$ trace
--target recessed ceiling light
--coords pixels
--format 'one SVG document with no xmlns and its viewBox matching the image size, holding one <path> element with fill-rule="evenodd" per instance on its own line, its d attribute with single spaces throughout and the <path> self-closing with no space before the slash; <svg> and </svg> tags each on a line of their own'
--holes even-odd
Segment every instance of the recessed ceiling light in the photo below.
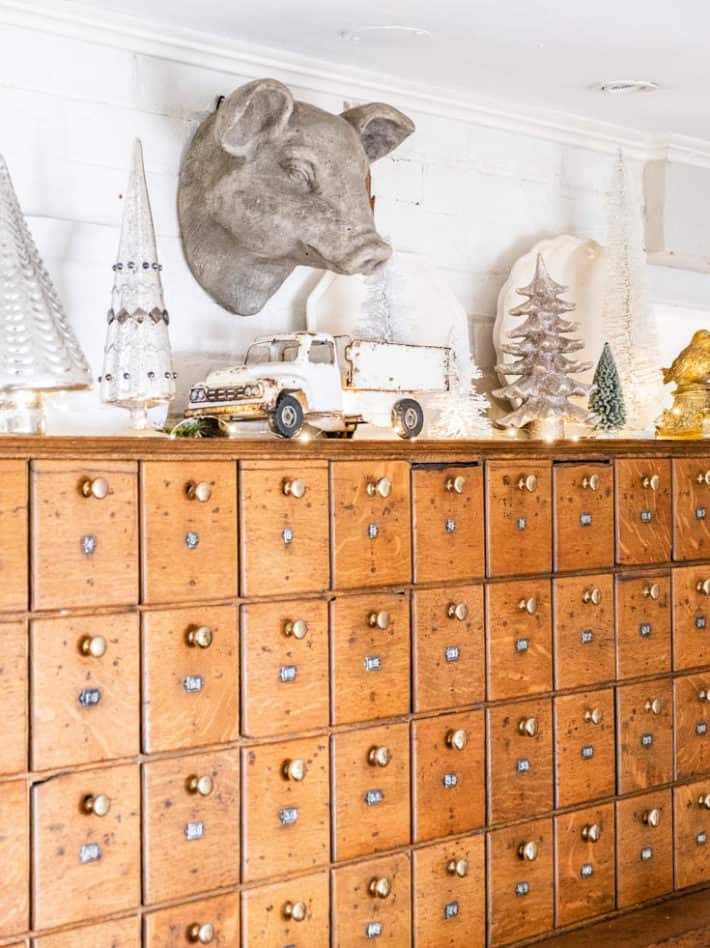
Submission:
<svg viewBox="0 0 710 948">
<path fill-rule="evenodd" d="M 394 24 L 394 25 L 364 27 L 353 30 L 340 30 L 337 35 L 341 40 L 356 43 L 360 42 L 365 36 L 380 33 L 395 33 L 404 34 L 418 38 L 431 38 L 430 31 L 418 27 Z"/>
<path fill-rule="evenodd" d="M 642 92 L 652 92 L 658 90 L 658 83 L 648 80 L 609 80 L 601 83 L 599 87 L 602 92 L 612 95 L 624 95 Z"/>
</svg>

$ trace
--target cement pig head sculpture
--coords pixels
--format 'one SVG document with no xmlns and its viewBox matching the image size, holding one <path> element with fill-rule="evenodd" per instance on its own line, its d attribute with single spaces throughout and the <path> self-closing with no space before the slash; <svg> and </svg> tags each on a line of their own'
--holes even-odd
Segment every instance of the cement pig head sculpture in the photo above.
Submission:
<svg viewBox="0 0 710 948">
<path fill-rule="evenodd" d="M 294 99 L 286 85 L 266 78 L 238 88 L 199 127 L 188 149 L 181 170 L 178 205 L 184 251 L 192 273 L 204 289 L 225 309 L 244 316 L 257 314 L 298 264 L 349 274 L 371 272 L 389 258 L 392 249 L 377 235 L 365 183 L 370 163 L 394 150 L 415 128 L 410 119 L 392 107 L 377 103 L 358 106 L 338 116 Z"/>
</svg>

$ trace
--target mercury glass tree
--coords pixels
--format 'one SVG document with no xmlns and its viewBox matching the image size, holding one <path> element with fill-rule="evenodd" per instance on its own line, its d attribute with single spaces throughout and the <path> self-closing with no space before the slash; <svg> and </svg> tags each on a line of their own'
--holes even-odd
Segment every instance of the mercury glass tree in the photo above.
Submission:
<svg viewBox="0 0 710 948">
<path fill-rule="evenodd" d="M 125 201 L 118 257 L 113 267 L 114 281 L 104 354 L 103 374 L 100 379 L 102 400 L 106 403 L 126 408 L 131 412 L 131 429 L 149 431 L 148 409 L 173 400 L 176 387 L 168 329 L 169 319 L 164 301 L 153 221 L 145 176 L 141 143 L 137 139 L 134 144 L 133 161 Z"/>
</svg>

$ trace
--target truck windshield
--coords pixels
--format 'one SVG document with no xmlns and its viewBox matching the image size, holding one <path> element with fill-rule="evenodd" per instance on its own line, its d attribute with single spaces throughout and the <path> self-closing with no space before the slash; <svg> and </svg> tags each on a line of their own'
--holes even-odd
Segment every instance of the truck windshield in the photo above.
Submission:
<svg viewBox="0 0 710 948">
<path fill-rule="evenodd" d="M 299 348 L 298 342 L 294 340 L 271 340 L 253 344 L 247 351 L 245 363 L 249 365 L 282 362 L 293 362 L 298 358 Z"/>
</svg>

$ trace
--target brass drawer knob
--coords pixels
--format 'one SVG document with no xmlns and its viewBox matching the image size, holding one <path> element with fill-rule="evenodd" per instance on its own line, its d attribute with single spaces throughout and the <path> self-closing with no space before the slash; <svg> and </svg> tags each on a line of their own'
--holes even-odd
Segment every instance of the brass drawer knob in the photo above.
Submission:
<svg viewBox="0 0 710 948">
<path fill-rule="evenodd" d="M 603 712 L 601 708 L 596 707 L 592 709 L 586 709 L 584 713 L 584 721 L 598 726 L 603 720 Z"/>
<path fill-rule="evenodd" d="M 699 472 L 696 477 L 696 482 L 701 485 L 704 484 L 710 486 L 710 470 L 703 472 Z"/>
<path fill-rule="evenodd" d="M 589 842 L 594 843 L 598 841 L 601 835 L 601 827 L 597 823 L 593 824 L 587 824 L 582 827 L 581 835 L 583 840 Z"/>
<path fill-rule="evenodd" d="M 302 479 L 297 479 L 291 480 L 285 479 L 282 483 L 282 491 L 284 495 L 293 497 L 299 499 L 303 497 L 306 491 L 306 482 Z"/>
<path fill-rule="evenodd" d="M 188 941 L 192 943 L 209 944 L 214 940 L 215 933 L 213 925 L 209 923 L 200 924 L 196 923 L 189 926 L 187 933 Z"/>
<path fill-rule="evenodd" d="M 524 736 L 535 737 L 538 733 L 538 723 L 536 718 L 533 717 L 529 718 L 520 719 L 518 726 L 519 733 Z"/>
<path fill-rule="evenodd" d="M 284 625 L 283 631 L 285 636 L 289 637 L 293 637 L 298 640 L 304 639 L 308 631 L 308 625 L 304 620 L 300 619 L 296 620 L 287 620 Z"/>
<path fill-rule="evenodd" d="M 659 599 L 660 595 L 660 587 L 658 583 L 645 584 L 642 591 L 645 598 L 649 598 L 655 601 Z"/>
<path fill-rule="evenodd" d="M 710 793 L 700 794 L 697 802 L 699 806 L 706 809 L 710 809 Z"/>
<path fill-rule="evenodd" d="M 369 894 L 373 897 L 384 899 L 390 895 L 391 891 L 391 883 L 389 879 L 385 877 L 375 877 L 370 880 L 368 887 Z"/>
<path fill-rule="evenodd" d="M 383 477 L 376 480 L 370 480 L 367 484 L 367 492 L 369 496 L 374 497 L 376 494 L 383 498 L 388 498 L 392 492 L 392 483 L 390 479 L 386 477 Z"/>
<path fill-rule="evenodd" d="M 458 603 L 450 603 L 447 608 L 447 616 L 452 619 L 455 619 L 459 621 L 464 621 L 467 619 L 469 612 L 468 607 L 463 601 Z"/>
<path fill-rule="evenodd" d="M 105 655 L 107 648 L 107 642 L 105 638 L 101 636 L 83 636 L 79 646 L 81 654 L 99 659 Z"/>
<path fill-rule="evenodd" d="M 644 710 L 649 711 L 655 715 L 660 715 L 662 711 L 662 703 L 660 699 L 656 698 L 652 699 L 647 699 L 644 705 Z"/>
<path fill-rule="evenodd" d="M 447 863 L 447 871 L 450 875 L 454 875 L 464 879 L 468 874 L 469 865 L 467 860 L 463 859 L 458 860 L 452 859 Z"/>
<path fill-rule="evenodd" d="M 598 587 L 594 587 L 586 590 L 583 594 L 583 603 L 588 604 L 599 605 L 602 600 L 602 592 Z"/>
<path fill-rule="evenodd" d="M 530 475 L 521 475 L 517 483 L 518 489 L 533 492 L 537 489 L 537 479 L 536 475 L 532 474 Z"/>
<path fill-rule="evenodd" d="M 107 480 L 101 476 L 93 479 L 88 478 L 83 481 L 80 488 L 82 495 L 87 498 L 92 497 L 96 499 L 103 499 L 109 494 L 109 485 Z"/>
<path fill-rule="evenodd" d="M 390 616 L 388 612 L 384 610 L 376 612 L 371 612 L 368 616 L 368 625 L 373 628 L 377 628 L 381 630 L 386 630 L 390 625 Z"/>
<path fill-rule="evenodd" d="M 529 841 L 520 844 L 518 847 L 518 856 L 521 860 L 534 861 L 537 857 L 538 851 L 537 844 L 533 841 Z"/>
<path fill-rule="evenodd" d="M 392 757 L 392 753 L 388 746 L 372 746 L 368 752 L 368 763 L 372 766 L 387 767 L 391 761 Z"/>
<path fill-rule="evenodd" d="M 525 598 L 519 599 L 518 606 L 519 610 L 527 613 L 533 615 L 537 612 L 538 602 L 535 597 L 530 597 L 526 599 Z"/>
<path fill-rule="evenodd" d="M 660 477 L 657 473 L 652 475 L 645 475 L 642 479 L 642 486 L 645 488 L 650 489 L 654 491 L 658 490 L 660 486 Z"/>
<path fill-rule="evenodd" d="M 700 689 L 698 693 L 698 697 L 699 701 L 704 702 L 710 702 L 710 688 L 707 687 Z"/>
<path fill-rule="evenodd" d="M 104 817 L 109 813 L 111 806 L 111 799 L 105 794 L 100 794 L 96 795 L 86 795 L 82 802 L 82 809 L 84 813 L 93 815 L 99 817 Z"/>
<path fill-rule="evenodd" d="M 710 579 L 706 579 L 704 580 L 699 580 L 696 585 L 696 590 L 706 596 L 710 596 Z"/>
<path fill-rule="evenodd" d="M 288 901 L 282 906 L 282 914 L 285 919 L 297 922 L 301 922 L 305 920 L 307 915 L 307 904 L 303 901 L 298 901 L 294 902 Z"/>
<path fill-rule="evenodd" d="M 581 483 L 582 488 L 586 489 L 590 489 L 593 491 L 597 491 L 600 485 L 600 480 L 599 475 L 595 474 L 590 475 L 592 476 L 584 476 Z"/>
<path fill-rule="evenodd" d="M 466 478 L 462 475 L 447 478 L 445 486 L 446 491 L 461 494 L 464 492 L 466 482 Z"/>
<path fill-rule="evenodd" d="M 282 775 L 284 779 L 296 782 L 302 782 L 306 775 L 306 768 L 305 761 L 301 759 L 286 759 L 282 765 Z"/>
<path fill-rule="evenodd" d="M 211 628 L 207 626 L 195 626 L 188 629 L 186 636 L 187 644 L 191 647 L 198 647 L 202 649 L 206 649 L 210 647 L 213 641 L 213 634 Z"/>
<path fill-rule="evenodd" d="M 186 781 L 186 789 L 190 794 L 208 797 L 213 791 L 214 786 L 213 779 L 208 775 L 201 776 L 194 774 L 188 777 Z"/>
<path fill-rule="evenodd" d="M 455 730 L 449 730 L 446 735 L 446 743 L 449 748 L 456 750 L 461 751 L 466 747 L 468 738 L 465 730 L 461 729 L 457 729 Z"/>
<path fill-rule="evenodd" d="M 661 810 L 654 808 L 643 813 L 642 818 L 642 822 L 647 825 L 654 828 L 659 825 L 661 817 Z"/>
<path fill-rule="evenodd" d="M 199 482 L 189 481 L 186 486 L 186 495 L 191 500 L 196 500 L 202 503 L 208 502 L 212 495 L 212 487 L 208 482 L 204 481 Z"/>
</svg>

